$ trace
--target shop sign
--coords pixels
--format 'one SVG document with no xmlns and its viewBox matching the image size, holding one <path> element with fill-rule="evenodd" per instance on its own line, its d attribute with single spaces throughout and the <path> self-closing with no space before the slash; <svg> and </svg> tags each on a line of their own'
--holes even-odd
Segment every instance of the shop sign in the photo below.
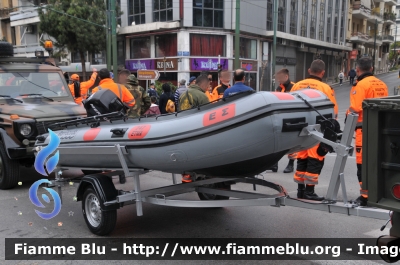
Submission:
<svg viewBox="0 0 400 265">
<path fill-rule="evenodd" d="M 163 59 L 156 59 L 155 62 L 156 70 L 162 71 L 166 70 L 167 71 L 174 70 L 178 70 L 177 58 L 165 58 L 165 60 Z M 165 69 L 164 67 L 165 65 Z"/>
<path fill-rule="evenodd" d="M 285 63 L 285 57 L 276 57 L 276 64 L 279 65 L 284 65 Z"/>
<path fill-rule="evenodd" d="M 198 71 L 217 71 L 218 69 L 218 58 L 191 58 L 191 70 Z M 228 59 L 220 59 L 220 63 L 222 67 L 223 70 L 228 70 Z"/>
<path fill-rule="evenodd" d="M 289 65 L 296 65 L 297 61 L 297 59 L 295 58 L 286 58 L 286 64 Z"/>
<path fill-rule="evenodd" d="M 127 69 L 131 71 L 144 70 L 155 69 L 155 65 L 154 60 L 150 59 L 146 60 L 126 60 L 125 66 L 126 68 Z"/>
<path fill-rule="evenodd" d="M 241 68 L 245 69 L 247 71 L 256 71 L 258 70 L 258 66 L 257 61 L 241 61 Z"/>
<path fill-rule="evenodd" d="M 177 56 L 190 56 L 190 52 L 188 51 L 178 51 Z"/>
</svg>

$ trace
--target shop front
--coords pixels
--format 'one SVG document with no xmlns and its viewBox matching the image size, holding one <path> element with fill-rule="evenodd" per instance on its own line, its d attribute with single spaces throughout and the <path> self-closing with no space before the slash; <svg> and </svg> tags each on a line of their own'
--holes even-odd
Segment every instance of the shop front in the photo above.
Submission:
<svg viewBox="0 0 400 265">
<path fill-rule="evenodd" d="M 210 73 L 212 76 L 212 86 L 214 87 L 218 85 L 219 84 L 218 71 L 218 64 L 221 64 L 221 69 L 224 70 L 228 70 L 228 63 L 229 63 L 228 59 L 216 58 L 191 58 L 190 61 L 190 76 L 193 76 L 198 77 L 203 71 Z"/>
<path fill-rule="evenodd" d="M 155 70 L 158 70 L 160 74 L 159 81 L 164 83 L 165 82 L 170 82 L 177 87 L 178 83 L 178 72 L 177 74 L 178 68 L 178 59 L 176 58 L 164 58 L 162 59 L 155 59 Z"/>
<path fill-rule="evenodd" d="M 241 60 L 241 68 L 245 70 L 246 74 L 245 81 L 245 85 L 246 85 L 254 89 L 255 90 L 257 90 L 257 78 L 258 62 L 256 61 L 243 60 L 242 62 Z"/>
</svg>

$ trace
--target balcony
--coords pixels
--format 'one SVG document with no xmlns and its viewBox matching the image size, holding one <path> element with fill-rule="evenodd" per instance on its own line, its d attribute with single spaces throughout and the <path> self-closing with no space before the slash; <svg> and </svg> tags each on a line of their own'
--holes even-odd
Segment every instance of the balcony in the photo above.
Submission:
<svg viewBox="0 0 400 265">
<path fill-rule="evenodd" d="M 4 7 L 5 8 L 0 8 L 0 20 L 6 20 L 10 18 L 10 13 L 15 11 L 17 10 L 16 8 Z"/>
<path fill-rule="evenodd" d="M 382 40 L 383 43 L 393 43 L 394 41 L 394 36 L 390 35 L 383 35 Z"/>
<path fill-rule="evenodd" d="M 366 19 L 374 24 L 377 19 L 378 23 L 379 23 L 383 21 L 383 15 L 381 15 L 379 11 L 373 10 L 371 12 L 371 16 Z"/>
<path fill-rule="evenodd" d="M 32 43 L 30 44 L 18 45 L 14 46 L 14 56 L 17 57 L 35 57 L 35 51 L 39 50 L 44 51 L 46 57 L 47 55 L 48 57 L 48 52 L 44 50 L 44 48 L 39 44 L 41 43 Z"/>
<path fill-rule="evenodd" d="M 351 42 L 360 43 L 364 43 L 366 42 L 371 38 L 370 35 L 360 32 L 353 32 L 351 35 L 350 40 Z"/>
<path fill-rule="evenodd" d="M 363 5 L 359 4 L 353 4 L 352 11 L 352 15 L 354 18 L 361 19 L 367 19 L 371 17 L 371 9 L 368 8 Z"/>
<path fill-rule="evenodd" d="M 396 17 L 395 13 L 384 13 L 383 17 L 384 23 L 389 24 L 395 24 L 396 22 Z"/>
<path fill-rule="evenodd" d="M 383 37 L 381 35 L 377 35 L 376 38 L 376 45 L 379 46 L 382 44 Z M 373 35 L 368 39 L 367 43 L 373 45 L 375 41 L 375 36 Z"/>
<path fill-rule="evenodd" d="M 397 1 L 395 0 L 384 0 L 385 3 L 390 6 L 396 6 L 397 5 Z"/>
<path fill-rule="evenodd" d="M 18 11 L 10 13 L 10 17 L 11 25 L 12 27 L 16 26 L 20 26 L 32 24 L 39 23 L 40 21 L 37 9 L 37 7 L 28 7 L 30 8 L 19 9 Z"/>
</svg>

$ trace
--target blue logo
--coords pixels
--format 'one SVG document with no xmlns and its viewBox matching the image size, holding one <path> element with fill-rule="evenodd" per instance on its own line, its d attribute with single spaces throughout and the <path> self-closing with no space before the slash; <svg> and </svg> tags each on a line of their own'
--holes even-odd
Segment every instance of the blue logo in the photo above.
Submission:
<svg viewBox="0 0 400 265">
<path fill-rule="evenodd" d="M 54 190 L 50 188 L 43 188 L 46 190 L 50 193 L 54 200 L 54 210 L 50 213 L 43 213 L 37 210 L 34 211 L 40 216 L 38 217 L 40 217 L 46 220 L 50 219 L 58 215 L 61 209 L 61 200 L 58 193 Z M 29 190 L 29 197 L 32 203 L 36 206 L 41 208 L 45 208 L 45 207 L 40 201 L 37 195 L 37 192 L 40 184 L 44 183 L 48 183 L 50 184 L 52 183 L 48 180 L 46 179 L 42 179 L 37 181 L 33 184 L 32 185 Z M 46 203 L 50 203 L 50 199 L 49 198 L 46 194 L 42 194 L 42 198 Z"/>
<path fill-rule="evenodd" d="M 59 160 L 59 150 L 53 156 L 49 156 L 56 150 L 60 143 L 60 140 L 57 134 L 56 134 L 48 128 L 50 139 L 49 144 L 38 153 L 35 160 L 34 166 L 37 172 L 45 176 L 47 176 L 53 172 L 57 165 Z M 61 209 L 61 200 L 57 192 L 50 188 L 43 188 L 48 191 L 53 198 L 54 202 L 54 210 L 50 213 L 43 213 L 37 210 L 34 211 L 42 218 L 47 220 L 57 216 Z M 52 184 L 49 180 L 45 179 L 41 179 L 32 184 L 29 190 L 29 197 L 32 203 L 36 206 L 42 208 L 46 208 L 40 201 L 37 195 L 38 187 L 43 183 L 47 183 Z M 50 199 L 46 194 L 42 194 L 42 198 L 46 203 L 50 203 Z"/>
</svg>

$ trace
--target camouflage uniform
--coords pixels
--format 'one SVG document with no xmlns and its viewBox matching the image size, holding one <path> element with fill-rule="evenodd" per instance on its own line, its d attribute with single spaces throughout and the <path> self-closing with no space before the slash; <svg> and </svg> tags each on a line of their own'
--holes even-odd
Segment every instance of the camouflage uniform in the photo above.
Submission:
<svg viewBox="0 0 400 265">
<path fill-rule="evenodd" d="M 151 103 L 150 98 L 146 90 L 140 86 L 139 85 L 138 80 L 135 76 L 135 75 L 132 74 L 128 76 L 127 84 L 125 85 L 127 88 L 131 93 L 135 99 L 136 105 L 129 110 L 128 115 L 129 118 L 137 118 L 143 115 L 150 107 Z"/>
</svg>

